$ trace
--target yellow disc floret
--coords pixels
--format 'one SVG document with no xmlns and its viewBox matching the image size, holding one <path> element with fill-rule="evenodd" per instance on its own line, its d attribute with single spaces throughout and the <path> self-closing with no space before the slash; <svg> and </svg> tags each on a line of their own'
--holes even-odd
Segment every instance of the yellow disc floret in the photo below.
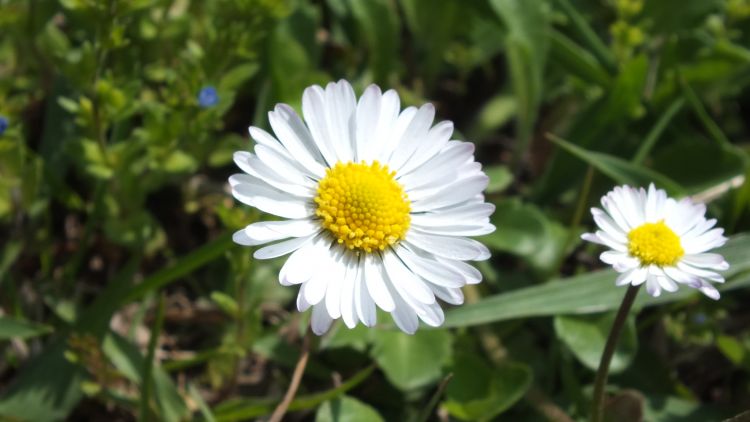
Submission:
<svg viewBox="0 0 750 422">
<path fill-rule="evenodd" d="M 628 250 L 631 256 L 638 258 L 643 266 L 654 264 L 660 266 L 671 266 L 676 264 L 679 259 L 684 255 L 679 236 L 662 221 L 654 223 L 646 223 L 630 231 L 627 236 L 629 241 L 628 246 Z"/>
<path fill-rule="evenodd" d="M 351 250 L 370 252 L 377 250 L 382 250 L 404 238 L 410 224 L 410 203 L 404 189 L 395 179 L 395 172 L 389 171 L 388 167 L 375 161 L 370 164 L 362 163 L 338 163 L 332 168 L 328 169 L 324 178 L 320 180 L 314 201 L 317 205 L 316 215 L 321 218 L 321 224 L 332 233 L 339 243 Z"/>
</svg>

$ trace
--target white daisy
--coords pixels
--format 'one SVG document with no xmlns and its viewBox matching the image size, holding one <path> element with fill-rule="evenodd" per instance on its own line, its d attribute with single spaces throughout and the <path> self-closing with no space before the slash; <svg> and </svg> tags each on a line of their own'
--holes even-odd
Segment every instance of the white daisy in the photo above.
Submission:
<svg viewBox="0 0 750 422">
<path fill-rule="evenodd" d="M 600 200 L 604 209 L 592 208 L 593 217 L 600 230 L 582 235 L 584 240 L 601 244 L 612 249 L 601 254 L 599 258 L 620 273 L 616 281 L 617 285 L 639 285 L 645 282 L 648 293 L 655 297 L 660 295 L 662 290 L 673 292 L 682 284 L 698 289 L 713 300 L 721 296 L 709 281 L 723 283 L 724 279 L 717 271 L 727 270 L 729 266 L 722 256 L 708 251 L 724 244 L 728 238 L 723 236 L 723 229 L 714 227 L 716 219 L 705 219 L 706 208 L 704 204 L 697 204 L 686 198 L 678 201 L 668 197 L 664 190 L 656 189 L 652 183 L 647 191 L 626 186 L 616 187 Z"/>
<path fill-rule="evenodd" d="M 302 98 L 303 121 L 289 105 L 278 104 L 268 117 L 275 136 L 253 126 L 249 133 L 256 142 L 254 153 L 240 151 L 233 156 L 236 163 L 246 174 L 234 174 L 229 180 L 235 199 L 286 220 L 253 223 L 233 235 L 236 243 L 252 246 L 270 243 L 254 252 L 255 259 L 270 259 L 291 253 L 278 275 L 281 285 L 300 285 L 297 306 L 300 312 L 312 307 L 311 329 L 319 335 L 327 331 L 334 319 L 341 318 L 350 329 L 359 322 L 372 327 L 376 322 L 376 306 L 391 314 L 401 331 L 415 333 L 420 320 L 433 327 L 443 324 L 444 314 L 436 298 L 455 305 L 463 303 L 462 285 L 480 283 L 481 273 L 465 261 L 489 259 L 487 247 L 465 236 L 487 235 L 495 229 L 488 219 L 495 207 L 485 201 L 482 193 L 489 181 L 474 158 L 474 144 L 452 140 L 453 124 L 447 120 L 432 126 L 435 110 L 432 104 L 400 110 L 400 98 L 393 89 L 383 93 L 375 84 L 368 87 L 358 101 L 350 84 L 343 80 L 323 88 L 317 85 L 306 88 Z"/>
</svg>

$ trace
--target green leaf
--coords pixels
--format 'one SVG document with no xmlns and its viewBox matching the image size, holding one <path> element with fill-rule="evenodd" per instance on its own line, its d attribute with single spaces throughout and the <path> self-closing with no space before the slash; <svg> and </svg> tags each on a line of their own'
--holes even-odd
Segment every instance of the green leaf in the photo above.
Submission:
<svg viewBox="0 0 750 422">
<path fill-rule="evenodd" d="M 483 105 L 472 127 L 469 132 L 471 138 L 480 138 L 497 131 L 517 115 L 517 103 L 513 96 L 505 94 L 500 94 L 493 97 Z"/>
<path fill-rule="evenodd" d="M 490 179 L 490 181 L 485 191 L 487 194 L 503 192 L 513 181 L 513 175 L 507 166 L 499 165 L 485 167 L 484 171 Z"/>
<path fill-rule="evenodd" d="M 315 421 L 320 422 L 383 422 L 384 420 L 374 408 L 354 398 L 346 396 L 342 396 L 333 400 L 327 401 L 320 406 L 316 412 Z"/>
<path fill-rule="evenodd" d="M 716 345 L 721 352 L 734 364 L 737 366 L 741 365 L 747 358 L 747 352 L 742 343 L 733 337 L 725 335 L 718 335 L 716 339 Z"/>
<path fill-rule="evenodd" d="M 51 332 L 52 328 L 48 326 L 34 323 L 29 321 L 8 316 L 0 316 L 0 340 L 15 339 L 24 339 L 43 335 Z"/>
<path fill-rule="evenodd" d="M 589 316 L 557 316 L 554 320 L 554 325 L 557 336 L 566 344 L 576 358 L 588 368 L 593 371 L 597 370 L 605 346 L 606 340 L 614 319 L 614 312 Z M 610 372 L 614 374 L 621 372 L 629 366 L 637 351 L 638 344 L 634 318 L 632 314 L 627 320 L 611 361 Z"/>
<path fill-rule="evenodd" d="M 375 81 L 381 83 L 388 83 L 390 74 L 396 70 L 396 57 L 393 53 L 399 50 L 399 24 L 398 15 L 391 1 L 383 0 L 372 0 L 368 1 L 348 0 L 349 5 L 370 51 L 369 58 L 369 65 Z"/>
<path fill-rule="evenodd" d="M 278 404 L 279 400 L 273 399 L 231 399 L 222 403 L 214 409 L 214 415 L 217 421 L 224 422 L 245 421 L 265 415 L 270 414 Z M 310 409 L 315 407 L 326 401 L 334 399 L 341 396 L 361 383 L 373 372 L 375 366 L 369 366 L 354 375 L 338 387 L 319 393 L 304 395 L 298 395 L 289 406 L 288 410 L 291 411 Z"/>
<path fill-rule="evenodd" d="M 227 92 L 236 91 L 243 84 L 257 73 L 260 67 L 257 63 L 246 63 L 235 66 L 223 75 L 218 85 L 218 90 L 221 92 Z"/>
<path fill-rule="evenodd" d="M 419 330 L 415 335 L 409 335 L 399 331 L 390 331 L 380 330 L 375 333 L 371 354 L 390 382 L 402 391 L 406 391 L 426 386 L 439 380 L 443 372 L 442 368 L 449 362 L 452 350 L 452 337 L 450 333 L 444 330 Z"/>
<path fill-rule="evenodd" d="M 239 306 L 234 298 L 223 292 L 219 291 L 215 291 L 210 294 L 211 300 L 224 312 L 228 315 L 236 318 L 239 317 Z"/>
<path fill-rule="evenodd" d="M 610 86 L 612 78 L 596 59 L 593 55 L 561 33 L 551 29 L 550 34 L 551 49 L 550 49 L 551 59 L 564 70 L 586 82 L 591 82 L 603 87 Z"/>
<path fill-rule="evenodd" d="M 553 280 L 542 285 L 534 286 L 488 297 L 476 303 L 452 309 L 446 315 L 445 327 L 463 327 L 521 318 L 576 314 L 589 314 L 609 311 L 617 309 L 626 290 L 613 285 L 617 274 L 614 270 L 603 270 L 567 278 Z M 746 233 L 734 236 L 724 246 L 713 251 L 723 255 L 731 267 L 724 273 L 727 283 L 715 286 L 721 291 L 727 291 L 738 288 L 750 286 L 750 262 L 747 258 L 747 252 L 750 248 L 750 234 Z M 665 294 L 655 298 L 643 293 L 639 295 L 635 303 L 636 308 L 663 304 L 701 295 L 697 290 L 683 286 L 678 292 Z"/>
<path fill-rule="evenodd" d="M 610 50 L 598 36 L 593 28 L 589 24 L 586 18 L 583 17 L 577 8 L 572 6 L 568 0 L 555 0 L 559 7 L 562 8 L 571 21 L 573 28 L 581 38 L 585 41 L 589 48 L 602 64 L 606 66 L 611 71 L 616 69 L 616 62 L 614 56 Z"/>
<path fill-rule="evenodd" d="M 531 385 L 532 377 L 532 370 L 526 364 L 507 362 L 498 367 L 491 367 L 473 354 L 463 354 L 458 356 L 451 370 L 453 376 L 446 390 L 446 400 L 443 405 L 451 415 L 462 420 L 477 421 L 490 420 L 509 408 L 523 396 Z"/>
<path fill-rule="evenodd" d="M 571 154 L 592 166 L 618 183 L 631 185 L 637 187 L 645 187 L 652 183 L 674 195 L 680 196 L 685 194 L 685 190 L 675 182 L 663 175 L 647 168 L 635 165 L 629 162 L 607 154 L 589 151 L 577 146 L 554 135 L 549 135 L 550 139 Z"/>
<path fill-rule="evenodd" d="M 549 269 L 557 263 L 567 238 L 567 230 L 558 224 L 552 221 L 533 204 L 524 204 L 514 198 L 509 200 L 501 201 L 496 204 L 496 210 L 491 219 L 497 230 L 489 235 L 484 236 L 479 239 L 490 248 L 514 254 L 524 258 L 538 269 L 543 270 Z"/>
<path fill-rule="evenodd" d="M 655 168 L 659 168 L 661 173 L 685 187 L 689 193 L 701 192 L 726 182 L 735 177 L 745 173 L 745 158 L 733 149 L 725 149 L 707 142 L 688 137 L 661 149 L 653 155 L 653 164 Z"/>
<path fill-rule="evenodd" d="M 510 0 L 491 0 L 490 4 L 503 22 L 507 29 L 507 36 L 505 40 L 507 57 L 513 91 L 518 106 L 517 145 L 515 153 L 516 164 L 525 153 L 530 142 L 540 103 L 542 98 L 543 82 L 543 74 L 546 62 L 549 43 L 547 17 L 544 12 L 545 8 L 537 2 Z"/>
<path fill-rule="evenodd" d="M 117 334 L 110 333 L 103 339 L 102 349 L 104 353 L 117 369 L 126 377 L 139 385 L 143 386 L 142 375 L 146 360 L 136 346 Z M 180 420 L 187 415 L 188 410 L 175 385 L 161 367 L 153 366 L 151 372 L 153 379 L 153 396 L 163 420 Z"/>
<path fill-rule="evenodd" d="M 164 159 L 160 164 L 161 169 L 168 173 L 185 173 L 194 171 L 198 165 L 197 161 L 192 156 L 181 150 L 172 150 Z"/>
</svg>

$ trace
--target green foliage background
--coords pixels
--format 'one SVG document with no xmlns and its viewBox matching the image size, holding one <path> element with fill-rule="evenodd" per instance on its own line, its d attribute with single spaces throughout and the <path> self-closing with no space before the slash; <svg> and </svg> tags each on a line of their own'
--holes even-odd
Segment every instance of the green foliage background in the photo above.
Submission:
<svg viewBox="0 0 750 422">
<path fill-rule="evenodd" d="M 611 414 L 623 420 L 676 421 L 720 420 L 750 407 L 750 234 L 750 142 L 750 1 L 746 0 L 192 0 L 0 0 L 0 114 L 10 122 L 0 141 L 0 419 L 18 421 L 88 420 L 241 421 L 268 416 L 283 395 L 299 355 L 308 316 L 294 311 L 294 290 L 277 285 L 278 262 L 253 262 L 250 250 L 232 244 L 227 234 L 265 216 L 233 202 L 225 186 L 234 150 L 251 149 L 247 125 L 267 127 L 266 112 L 280 101 L 299 108 L 304 87 L 345 77 L 360 93 L 370 82 L 398 90 L 405 105 L 435 102 L 439 118 L 455 121 L 459 139 L 472 140 L 491 180 L 487 198 L 498 206 L 493 221 L 499 230 L 481 240 L 495 251 L 491 261 L 479 265 L 486 282 L 465 288 L 466 305 L 448 311 L 445 327 L 408 336 L 395 330 L 384 314 L 377 329 L 335 327 L 318 340 L 297 396 L 290 407 L 289 420 L 343 421 L 422 420 L 582 420 L 587 417 L 593 376 L 611 320 L 625 290 L 615 288 L 612 270 L 599 270 L 596 247 L 581 244 L 578 235 L 591 226 L 587 209 L 615 184 L 656 184 L 674 195 L 705 201 L 732 239 L 721 250 L 732 266 L 716 303 L 687 288 L 655 299 L 641 294 L 613 363 Z M 199 105 L 198 92 L 209 85 L 218 91 L 219 103 L 209 107 Z"/>
</svg>

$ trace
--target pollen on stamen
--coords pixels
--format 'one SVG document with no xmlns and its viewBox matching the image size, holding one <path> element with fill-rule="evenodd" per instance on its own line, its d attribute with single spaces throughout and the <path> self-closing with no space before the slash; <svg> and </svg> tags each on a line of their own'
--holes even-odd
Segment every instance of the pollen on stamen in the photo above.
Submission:
<svg viewBox="0 0 750 422">
<path fill-rule="evenodd" d="M 395 172 L 375 161 L 369 164 L 362 162 L 337 163 L 334 167 L 328 169 L 324 178 L 320 180 L 314 201 L 317 205 L 316 214 L 320 219 L 321 225 L 331 233 L 339 243 L 356 252 L 364 251 L 368 253 L 386 248 L 404 239 L 410 224 L 410 203 L 404 189 L 395 179 Z"/>
</svg>

